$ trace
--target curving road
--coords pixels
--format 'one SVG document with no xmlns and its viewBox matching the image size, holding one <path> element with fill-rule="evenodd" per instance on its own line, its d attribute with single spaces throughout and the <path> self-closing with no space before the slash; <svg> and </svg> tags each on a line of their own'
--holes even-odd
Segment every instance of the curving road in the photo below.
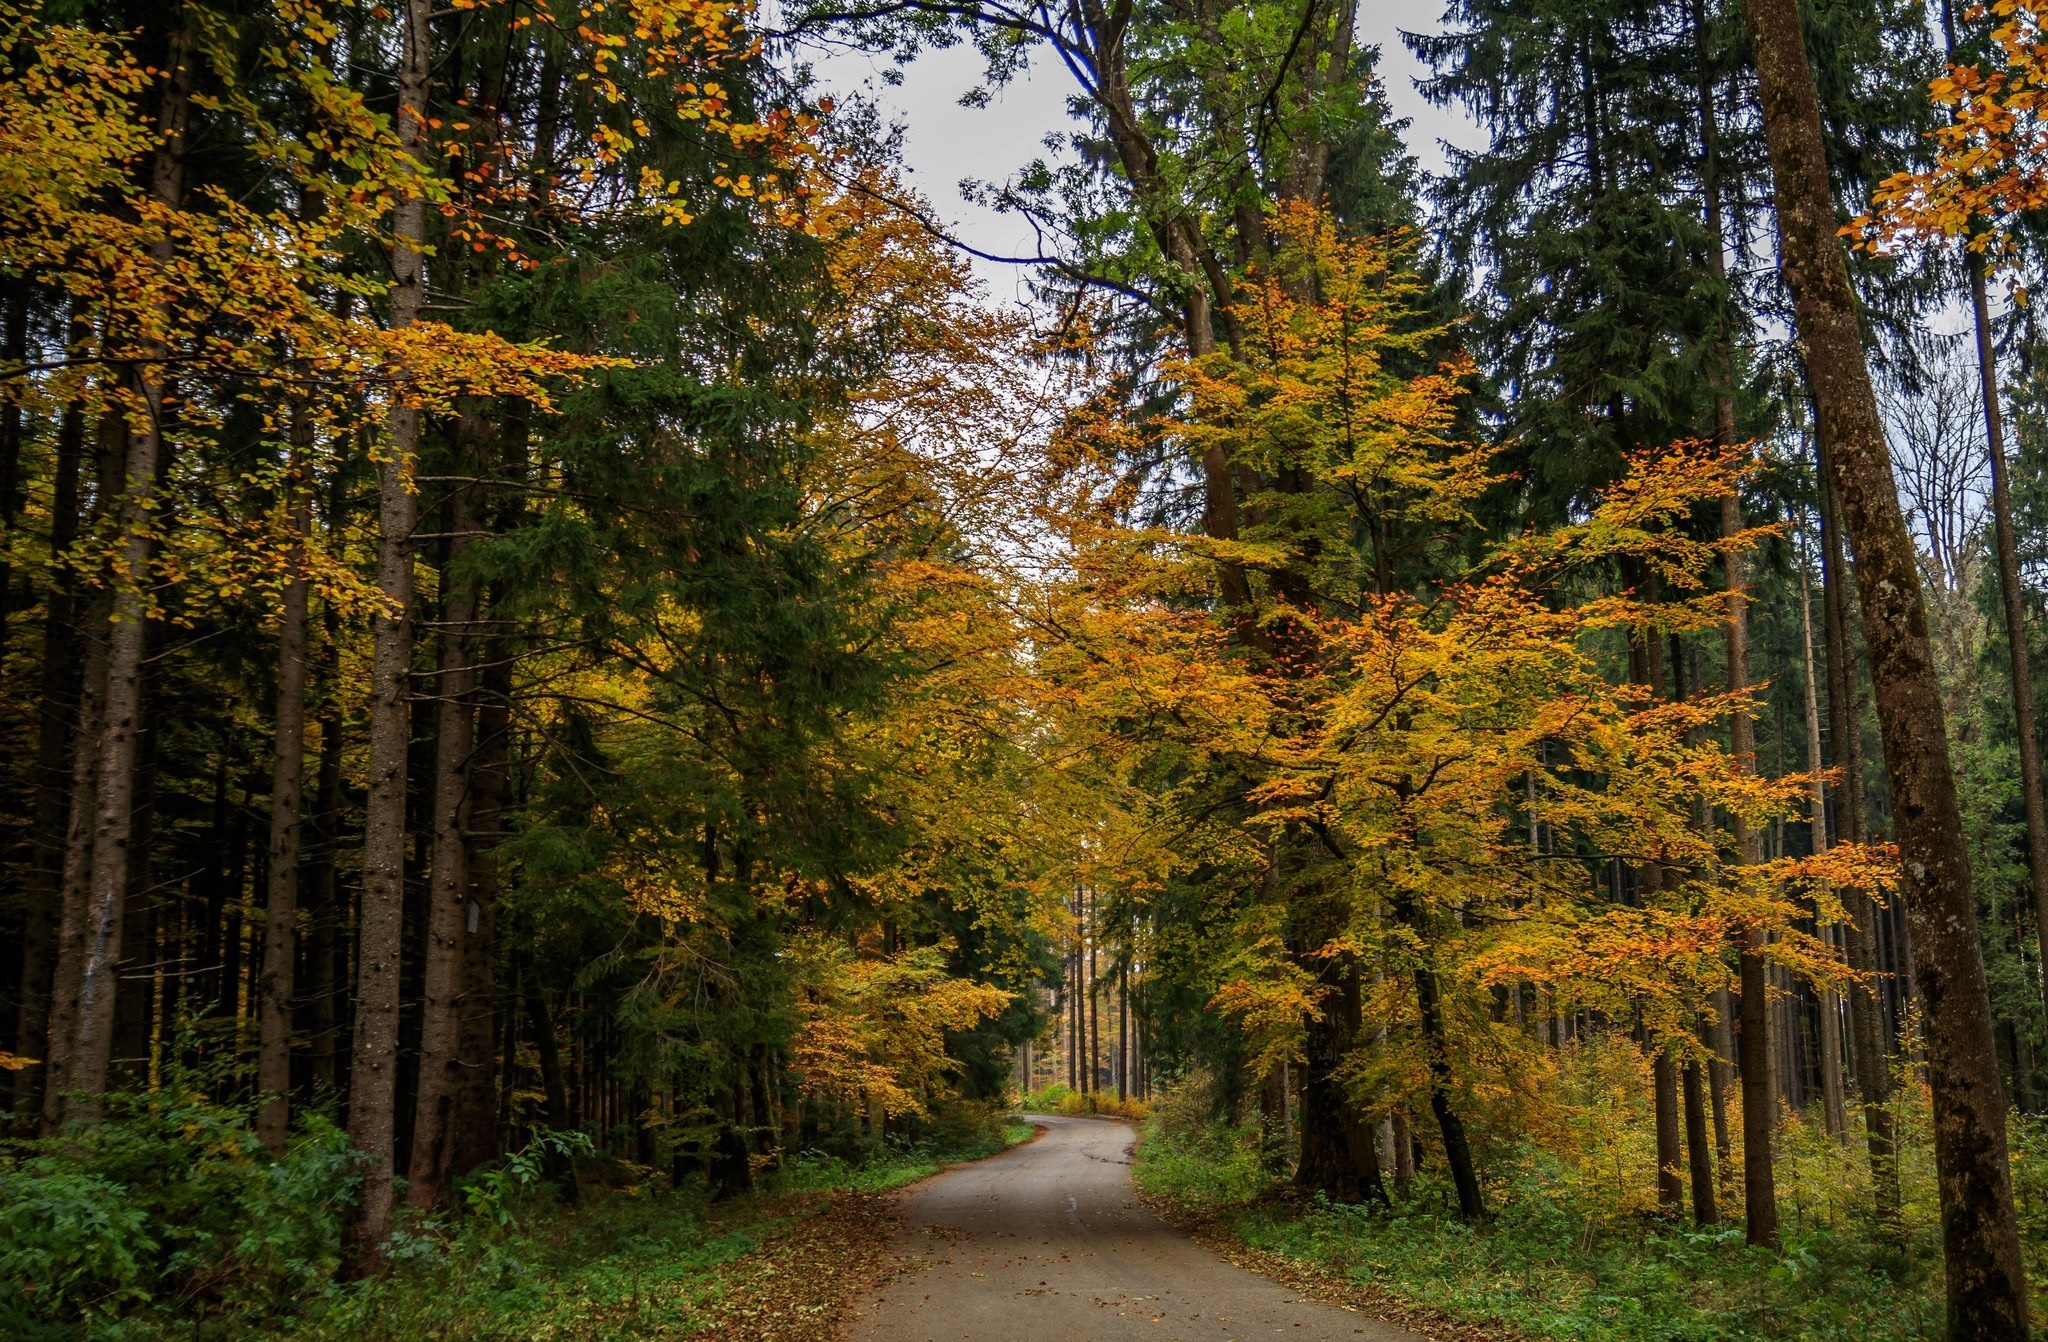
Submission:
<svg viewBox="0 0 2048 1342">
<path fill-rule="evenodd" d="M 1047 1131 L 1036 1141 L 990 1160 L 962 1166 L 916 1186 L 906 1198 L 902 1273 L 861 1305 L 849 1331 L 854 1342 L 1075 1342 L 1128 1338 L 1157 1342 L 1239 1342 L 1284 1337 L 1294 1342 L 1421 1342 L 1417 1335 L 1299 1295 L 1286 1287 L 1230 1265 L 1169 1227 L 1137 1203 L 1127 1171 L 1134 1132 L 1121 1122 L 1033 1116 Z"/>
</svg>

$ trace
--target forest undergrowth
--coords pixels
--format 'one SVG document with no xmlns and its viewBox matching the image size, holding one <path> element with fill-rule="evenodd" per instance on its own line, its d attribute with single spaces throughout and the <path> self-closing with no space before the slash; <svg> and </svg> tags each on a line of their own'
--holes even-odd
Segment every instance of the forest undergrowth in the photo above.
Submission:
<svg viewBox="0 0 2048 1342">
<path fill-rule="evenodd" d="M 880 1137 L 838 1140 L 761 1166 L 752 1192 L 717 1200 L 700 1178 L 672 1188 L 667 1174 L 602 1155 L 589 1142 L 548 1135 L 466 1180 L 455 1210 L 407 1219 L 393 1238 L 390 1271 L 359 1283 L 337 1282 L 346 1217 L 358 1190 L 341 1131 L 315 1113 L 275 1162 L 256 1139 L 250 1111 L 171 1084 L 152 1094 L 113 1095 L 107 1122 L 57 1141 L 29 1143 L 0 1163 L 0 1335 L 23 1342 L 70 1342 L 74 1339 L 305 1339 L 362 1342 L 567 1340 L 812 1337 L 881 1268 L 894 1219 L 878 1195 L 1027 1140 L 1035 1130 L 984 1105 L 960 1104 Z"/>
<path fill-rule="evenodd" d="M 1633 1076 L 1638 1061 L 1624 1044 L 1575 1046 L 1558 1064 L 1559 1127 L 1492 1155 L 1486 1189 L 1494 1215 L 1479 1225 L 1463 1222 L 1439 1151 L 1387 1208 L 1302 1198 L 1261 1153 L 1259 1126 L 1218 1121 L 1203 1077 L 1155 1102 L 1133 1169 L 1138 1189 L 1175 1219 L 1305 1270 L 1326 1288 L 1388 1299 L 1434 1316 L 1483 1327 L 1489 1337 L 1598 1342 L 1899 1342 L 1943 1336 L 1942 1274 L 1934 1171 L 1924 1088 L 1912 1084 L 1901 1107 L 1902 1237 L 1888 1241 L 1873 1225 L 1861 1122 L 1839 1143 L 1808 1115 L 1785 1113 L 1777 1154 L 1782 1246 L 1777 1252 L 1745 1247 L 1741 1205 L 1730 1195 L 1715 1226 L 1660 1212 L 1653 1197 L 1656 1138 L 1647 1087 Z M 2037 1292 L 2048 1279 L 2048 1122 L 2018 1118 L 2012 1131 L 2015 1190 L 2030 1275 Z M 1739 1125 L 1739 1095 L 1729 1095 L 1729 1123 Z"/>
</svg>

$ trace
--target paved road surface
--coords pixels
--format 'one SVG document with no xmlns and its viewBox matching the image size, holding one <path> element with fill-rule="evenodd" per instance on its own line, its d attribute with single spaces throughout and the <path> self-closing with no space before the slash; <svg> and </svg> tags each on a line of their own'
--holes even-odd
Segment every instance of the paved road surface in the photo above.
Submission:
<svg viewBox="0 0 2048 1342">
<path fill-rule="evenodd" d="M 1076 1342 L 1130 1338 L 1145 1342 L 1247 1342 L 1284 1337 L 1293 1342 L 1421 1342 L 1414 1334 L 1301 1296 L 1277 1283 L 1232 1266 L 1161 1222 L 1136 1201 L 1128 1175 L 1132 1129 L 1109 1120 L 1033 1118 L 1049 1129 L 1040 1139 L 996 1158 L 958 1168 L 916 1187 L 906 1202 L 905 1270 L 862 1305 L 850 1331 L 853 1342 Z"/>
</svg>

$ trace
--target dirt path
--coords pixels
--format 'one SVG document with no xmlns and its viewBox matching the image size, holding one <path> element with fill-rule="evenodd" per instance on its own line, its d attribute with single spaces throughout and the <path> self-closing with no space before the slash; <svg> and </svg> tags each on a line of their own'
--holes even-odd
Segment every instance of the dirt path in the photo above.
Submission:
<svg viewBox="0 0 2048 1342">
<path fill-rule="evenodd" d="M 912 1189 L 904 1201 L 903 1272 L 860 1304 L 847 1336 L 854 1342 L 1077 1342 L 1129 1338 L 1158 1342 L 1238 1342 L 1281 1337 L 1299 1342 L 1421 1342 L 1416 1335 L 1302 1294 L 1229 1264 L 1162 1222 L 1137 1202 L 1127 1169 L 1134 1134 L 1128 1126 L 1099 1119 L 1033 1118 L 1049 1129 L 1041 1139 L 996 1158 L 958 1168 Z"/>
</svg>

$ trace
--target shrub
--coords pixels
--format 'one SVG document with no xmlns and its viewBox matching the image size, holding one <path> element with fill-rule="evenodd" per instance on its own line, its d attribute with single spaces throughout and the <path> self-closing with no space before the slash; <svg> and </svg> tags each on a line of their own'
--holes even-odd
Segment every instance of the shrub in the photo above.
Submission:
<svg viewBox="0 0 2048 1342">
<path fill-rule="evenodd" d="M 88 1331 L 121 1314 L 165 1310 L 200 1319 L 214 1316 L 265 1317 L 327 1287 L 339 1263 L 343 1216 L 356 1188 L 343 1134 L 318 1114 L 309 1116 L 282 1160 L 274 1160 L 255 1137 L 249 1107 L 221 1104 L 175 1083 L 156 1093 L 109 1095 L 105 1119 L 0 1151 L 0 1333 L 11 1336 L 59 1335 L 56 1325 L 83 1322 Z"/>
</svg>

